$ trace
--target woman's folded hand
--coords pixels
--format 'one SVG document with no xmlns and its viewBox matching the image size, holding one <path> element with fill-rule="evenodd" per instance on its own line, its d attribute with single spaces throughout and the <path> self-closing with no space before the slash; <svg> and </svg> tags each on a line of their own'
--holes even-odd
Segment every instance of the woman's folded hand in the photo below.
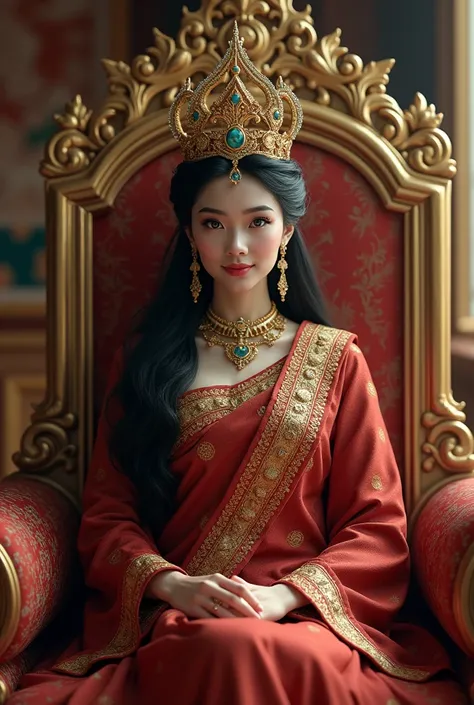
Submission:
<svg viewBox="0 0 474 705">
<path fill-rule="evenodd" d="M 261 619 L 272 621 L 278 621 L 285 617 L 288 613 L 308 603 L 307 598 L 294 588 L 284 584 L 277 584 L 270 586 L 262 586 L 250 583 L 246 581 L 238 576 L 233 576 L 232 579 L 235 583 L 246 587 L 259 602 L 263 608 L 260 614 Z"/>
<path fill-rule="evenodd" d="M 148 587 L 146 596 L 166 601 L 173 607 L 180 610 L 189 617 L 202 618 L 230 618 L 247 617 L 260 619 L 263 608 L 258 598 L 247 585 L 228 578 L 220 574 L 214 574 L 203 576 L 189 576 L 177 571 L 170 570 L 162 572 L 153 578 Z"/>
</svg>

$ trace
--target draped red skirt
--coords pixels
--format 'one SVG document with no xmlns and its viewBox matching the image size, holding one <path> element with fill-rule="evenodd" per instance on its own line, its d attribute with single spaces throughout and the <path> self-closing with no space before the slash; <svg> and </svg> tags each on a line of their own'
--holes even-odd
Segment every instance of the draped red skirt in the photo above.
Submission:
<svg viewBox="0 0 474 705">
<path fill-rule="evenodd" d="M 27 690 L 18 692 L 8 703 L 12 705 L 40 704 L 61 705 L 314 705 L 433 705 L 467 705 L 468 700 L 447 672 L 426 683 L 409 683 L 378 672 L 368 660 L 356 650 L 345 644 L 322 623 L 275 623 L 245 619 L 189 620 L 177 610 L 168 610 L 157 621 L 150 636 L 135 654 L 115 663 L 103 666 L 90 676 L 78 678 L 46 672 L 28 675 L 23 683 Z"/>
</svg>

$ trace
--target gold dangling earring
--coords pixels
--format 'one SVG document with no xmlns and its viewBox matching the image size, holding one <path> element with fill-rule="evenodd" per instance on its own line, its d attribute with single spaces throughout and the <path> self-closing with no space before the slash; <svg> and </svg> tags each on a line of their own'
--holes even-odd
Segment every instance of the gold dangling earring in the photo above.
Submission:
<svg viewBox="0 0 474 705">
<path fill-rule="evenodd" d="M 195 304 L 197 303 L 202 287 L 199 279 L 198 274 L 201 268 L 198 259 L 197 250 L 194 242 L 191 242 L 192 256 L 192 263 L 189 270 L 193 273 L 192 280 L 190 287 L 190 290 Z"/>
<path fill-rule="evenodd" d="M 288 284 L 285 271 L 288 269 L 288 264 L 285 258 L 287 249 L 287 243 L 282 242 L 280 249 L 281 258 L 277 266 L 281 273 L 279 281 L 277 287 L 279 291 L 281 299 L 284 303 L 286 295 L 288 291 Z"/>
</svg>

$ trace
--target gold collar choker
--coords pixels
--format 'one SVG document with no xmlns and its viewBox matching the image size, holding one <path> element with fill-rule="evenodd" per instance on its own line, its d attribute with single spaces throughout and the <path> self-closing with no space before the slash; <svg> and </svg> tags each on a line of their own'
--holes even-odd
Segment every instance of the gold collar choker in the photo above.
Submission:
<svg viewBox="0 0 474 705">
<path fill-rule="evenodd" d="M 250 363 L 258 353 L 258 347 L 263 344 L 271 346 L 281 337 L 286 325 L 286 320 L 278 311 L 274 301 L 269 313 L 253 322 L 240 317 L 236 322 L 226 320 L 220 317 L 211 309 L 207 311 L 205 319 L 199 328 L 204 338 L 210 347 L 218 345 L 223 347 L 227 357 L 240 370 Z"/>
</svg>

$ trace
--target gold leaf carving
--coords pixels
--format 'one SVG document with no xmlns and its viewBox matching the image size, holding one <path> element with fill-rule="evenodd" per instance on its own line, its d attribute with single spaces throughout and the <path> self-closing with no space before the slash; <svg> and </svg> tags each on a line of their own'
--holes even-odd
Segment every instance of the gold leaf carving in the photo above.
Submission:
<svg viewBox="0 0 474 705">
<path fill-rule="evenodd" d="M 291 0 L 202 0 L 201 9 L 192 12 L 185 8 L 177 41 L 154 29 L 154 46 L 132 61 L 131 65 L 108 60 L 103 61 L 109 84 L 109 94 L 98 114 L 90 114 L 79 97 L 66 107 L 66 114 L 57 118 L 61 131 L 49 142 L 41 173 L 50 177 L 86 170 L 95 156 L 125 127 L 153 111 L 167 109 L 188 76 L 195 82 L 210 73 L 225 52 L 236 19 L 248 54 L 258 69 L 274 81 L 281 74 L 299 97 L 345 113 L 368 125 L 390 142 L 402 155 L 412 169 L 423 174 L 452 178 L 456 171 L 449 138 L 440 128 L 443 116 L 418 93 L 408 110 L 403 111 L 395 100 L 385 93 L 394 61 L 390 59 L 364 65 L 362 59 L 341 46 L 341 30 L 319 39 L 313 25 L 310 5 L 304 11 L 296 11 Z"/>
<path fill-rule="evenodd" d="M 442 394 L 438 402 L 437 410 L 424 413 L 422 420 L 423 426 L 429 430 L 426 441 L 423 446 L 423 452 L 429 456 L 423 461 L 423 470 L 430 473 L 437 465 L 447 472 L 456 473 L 470 472 L 474 470 L 474 439 L 471 431 L 464 422 L 466 418 L 463 409 L 466 404 L 456 402 L 451 395 Z"/>
<path fill-rule="evenodd" d="M 77 448 L 70 441 L 71 432 L 77 427 L 77 421 L 74 414 L 70 413 L 62 414 L 58 403 L 43 411 L 42 404 L 33 416 L 33 423 L 27 429 L 23 436 L 21 443 L 21 450 L 13 455 L 13 461 L 20 470 L 32 472 L 48 472 L 59 466 L 67 472 L 75 471 L 76 465 Z"/>
<path fill-rule="evenodd" d="M 81 171 L 88 167 L 99 148 L 87 135 L 92 112 L 83 104 L 81 96 L 77 95 L 74 100 L 66 105 L 64 114 L 58 114 L 54 117 L 60 128 L 59 132 L 54 135 L 46 146 L 46 155 L 41 165 L 41 173 L 51 176 L 57 176 L 66 173 L 72 173 Z"/>
</svg>

